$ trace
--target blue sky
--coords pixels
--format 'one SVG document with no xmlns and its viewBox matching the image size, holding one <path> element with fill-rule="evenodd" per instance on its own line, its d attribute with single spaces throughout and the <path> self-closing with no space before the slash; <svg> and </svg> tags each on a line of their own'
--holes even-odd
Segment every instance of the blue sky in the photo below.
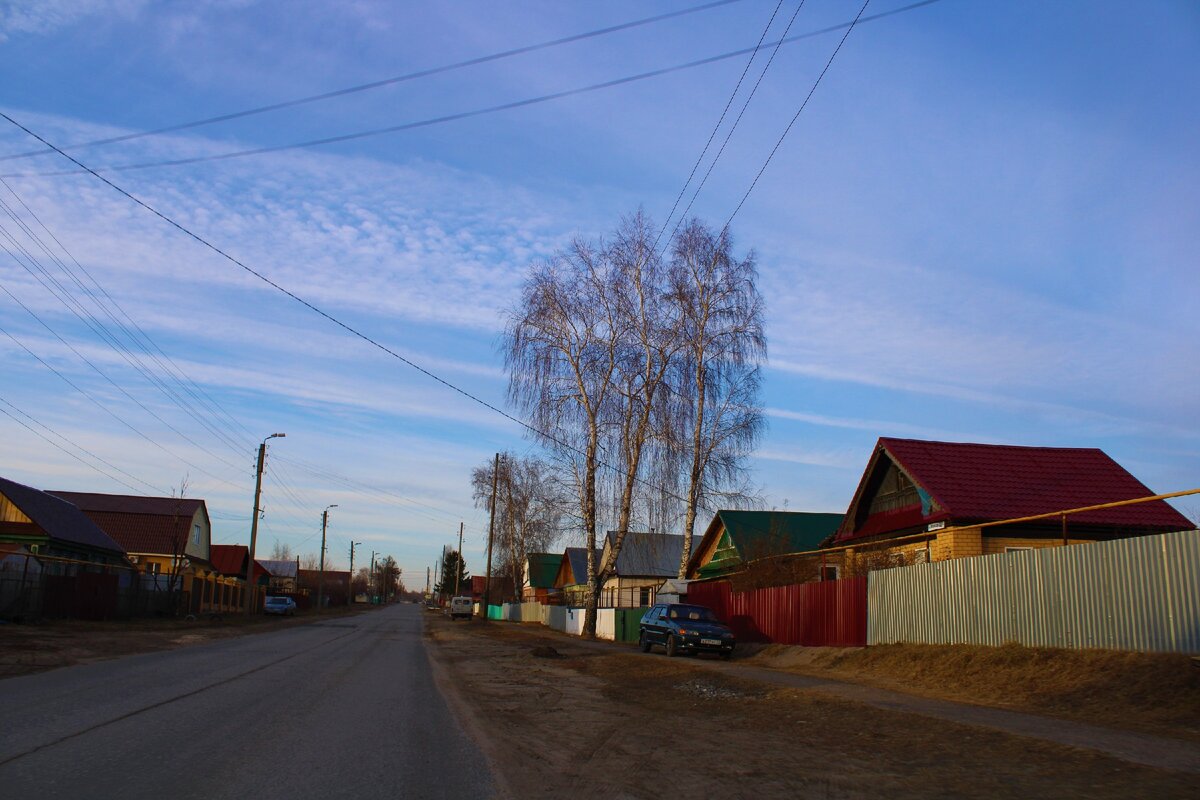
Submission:
<svg viewBox="0 0 1200 800">
<path fill-rule="evenodd" d="M 768 314 L 767 434 L 751 466 L 769 507 L 843 511 L 878 435 L 1103 448 L 1157 492 L 1200 486 L 1200 372 L 1197 368 L 1200 222 L 1200 11 L 1194 2 L 1001 4 L 946 0 L 856 28 L 732 226 L 739 246 L 757 251 Z M 14 191 L 117 302 L 229 415 L 204 427 L 153 387 L 7 254 L 0 254 L 0 283 L 113 380 L 101 377 L 6 294 L 0 294 L 2 327 L 86 392 L 85 396 L 0 334 L 1 398 L 34 419 L 86 450 L 163 492 L 188 475 L 191 495 L 207 498 L 218 542 L 246 541 L 256 441 L 276 430 L 289 435 L 272 443 L 261 546 L 279 539 L 306 553 L 317 550 L 320 510 L 332 502 L 330 556 L 344 568 L 349 540 L 396 557 L 414 586 L 465 519 L 468 568 L 480 573 L 487 517 L 470 504 L 469 471 L 499 449 L 530 450 L 518 427 L 353 338 L 206 250 L 89 176 L 34 176 L 66 165 L 61 157 L 0 161 L 0 196 L 31 224 Z M 505 404 L 497 335 L 526 268 L 578 235 L 598 236 L 636 206 L 664 220 L 747 60 L 741 57 L 644 81 L 504 112 L 324 147 L 112 174 L 115 182 L 291 290 L 490 403 Z M 126 134 L 349 86 L 691 6 L 687 2 L 555 3 L 36 2 L 0 7 L 0 108 L 58 145 Z M 222 124 L 71 152 L 92 167 L 215 154 L 383 127 L 520 100 L 754 46 L 776 3 L 744 0 L 723 7 L 472 68 Z M 841 37 L 831 32 L 782 47 L 692 211 L 718 224 L 729 215 Z M 44 488 L 129 492 L 1 415 L 4 476 Z M 801 34 L 854 18 L 858 2 L 808 0 L 790 32 Z M 26 135 L 3 123 L 0 156 L 35 149 Z M 771 32 L 781 31 L 797 6 L 785 0 Z M 905 5 L 873 0 L 868 15 Z"/>
</svg>

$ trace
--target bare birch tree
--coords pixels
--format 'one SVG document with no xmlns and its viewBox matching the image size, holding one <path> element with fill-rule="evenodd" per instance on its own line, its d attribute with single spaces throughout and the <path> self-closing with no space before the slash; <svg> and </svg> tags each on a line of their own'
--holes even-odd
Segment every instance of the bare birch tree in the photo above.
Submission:
<svg viewBox="0 0 1200 800">
<path fill-rule="evenodd" d="M 667 476 L 651 473 L 653 478 L 643 479 L 646 460 L 653 466 L 662 462 L 645 458 L 653 437 L 663 429 L 662 415 L 669 412 L 666 401 L 668 376 L 680 350 L 681 343 L 678 307 L 670 302 L 669 277 L 653 245 L 654 232 L 648 219 L 640 211 L 623 221 L 608 251 L 616 277 L 611 287 L 621 323 L 613 402 L 608 407 L 613 451 L 619 454 L 618 470 L 614 471 L 614 490 L 616 533 L 610 551 L 610 563 L 601 566 L 601 582 L 613 568 L 630 527 L 633 511 L 639 497 L 648 501 L 653 481 Z"/>
<path fill-rule="evenodd" d="M 690 556 L 698 507 L 712 497 L 738 495 L 743 488 L 744 461 L 760 435 L 764 424 L 759 397 L 762 364 L 767 353 L 762 324 L 762 300 L 755 285 L 756 271 L 753 253 L 740 260 L 733 255 L 731 239 L 726 229 L 717 233 L 695 219 L 679 231 L 672 244 L 671 277 L 674 298 L 680 310 L 680 331 L 684 341 L 674 404 L 677 412 L 669 419 L 685 453 L 687 462 L 683 549 L 678 575 L 684 577 Z"/>
<path fill-rule="evenodd" d="M 620 319 L 610 289 L 614 271 L 602 248 L 579 239 L 568 250 L 544 264 L 535 265 L 505 328 L 504 347 L 510 398 L 527 415 L 541 442 L 567 461 L 575 479 L 587 555 L 588 600 L 585 609 L 585 635 L 594 636 L 598 588 L 595 552 L 597 516 L 597 477 L 601 454 L 601 442 L 607 407 L 612 399 L 617 368 Z"/>
<path fill-rule="evenodd" d="M 560 536 L 565 501 L 548 464 L 541 459 L 506 453 L 501 456 L 496 482 L 496 529 L 500 536 L 500 550 L 508 555 L 507 573 L 512 577 L 515 591 L 519 594 L 525 578 L 525 566 L 529 553 L 547 551 Z M 488 508 L 491 500 L 494 462 L 490 459 L 473 470 L 471 476 L 474 499 L 478 508 Z"/>
</svg>

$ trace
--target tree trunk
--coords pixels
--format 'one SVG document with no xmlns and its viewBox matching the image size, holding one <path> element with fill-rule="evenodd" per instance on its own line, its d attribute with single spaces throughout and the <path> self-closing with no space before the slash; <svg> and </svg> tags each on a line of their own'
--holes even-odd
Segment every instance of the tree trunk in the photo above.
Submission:
<svg viewBox="0 0 1200 800">
<path fill-rule="evenodd" d="M 706 370 L 702 360 L 697 365 L 696 381 L 697 385 L 696 416 L 693 434 L 692 451 L 692 463 L 689 478 L 689 486 L 685 514 L 684 537 L 678 576 L 681 579 L 685 578 L 692 547 L 694 523 L 696 516 L 700 485 L 703 469 L 702 459 L 704 414 L 705 410 Z"/>
<path fill-rule="evenodd" d="M 596 629 L 598 598 L 600 590 L 595 559 L 596 531 L 596 455 L 598 444 L 598 432 L 594 422 L 589 435 L 585 456 L 586 461 L 583 494 L 583 519 L 585 530 L 585 541 L 587 564 L 587 585 L 588 589 L 585 602 L 585 613 L 583 637 L 594 638 Z"/>
</svg>

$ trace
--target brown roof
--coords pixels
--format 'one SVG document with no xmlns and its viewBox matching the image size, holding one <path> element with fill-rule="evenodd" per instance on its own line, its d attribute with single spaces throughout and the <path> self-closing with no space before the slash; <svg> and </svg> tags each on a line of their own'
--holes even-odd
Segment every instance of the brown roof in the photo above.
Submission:
<svg viewBox="0 0 1200 800">
<path fill-rule="evenodd" d="M 128 552 L 171 555 L 182 552 L 187 545 L 192 520 L 198 508 L 208 518 L 204 500 L 195 498 L 149 497 L 61 491 L 48 492 L 75 505 L 92 521 Z"/>
</svg>

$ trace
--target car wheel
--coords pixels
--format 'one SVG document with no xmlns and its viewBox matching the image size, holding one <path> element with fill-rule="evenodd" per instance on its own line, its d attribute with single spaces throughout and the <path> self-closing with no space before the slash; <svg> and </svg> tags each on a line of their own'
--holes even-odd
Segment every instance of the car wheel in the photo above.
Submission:
<svg viewBox="0 0 1200 800">
<path fill-rule="evenodd" d="M 644 632 L 639 634 L 639 647 L 643 653 L 648 653 L 651 648 L 651 643 L 647 640 Z"/>
<path fill-rule="evenodd" d="M 666 643 L 666 655 L 671 658 L 675 657 L 679 654 L 679 650 L 676 637 L 672 634 L 669 634 Z"/>
</svg>

